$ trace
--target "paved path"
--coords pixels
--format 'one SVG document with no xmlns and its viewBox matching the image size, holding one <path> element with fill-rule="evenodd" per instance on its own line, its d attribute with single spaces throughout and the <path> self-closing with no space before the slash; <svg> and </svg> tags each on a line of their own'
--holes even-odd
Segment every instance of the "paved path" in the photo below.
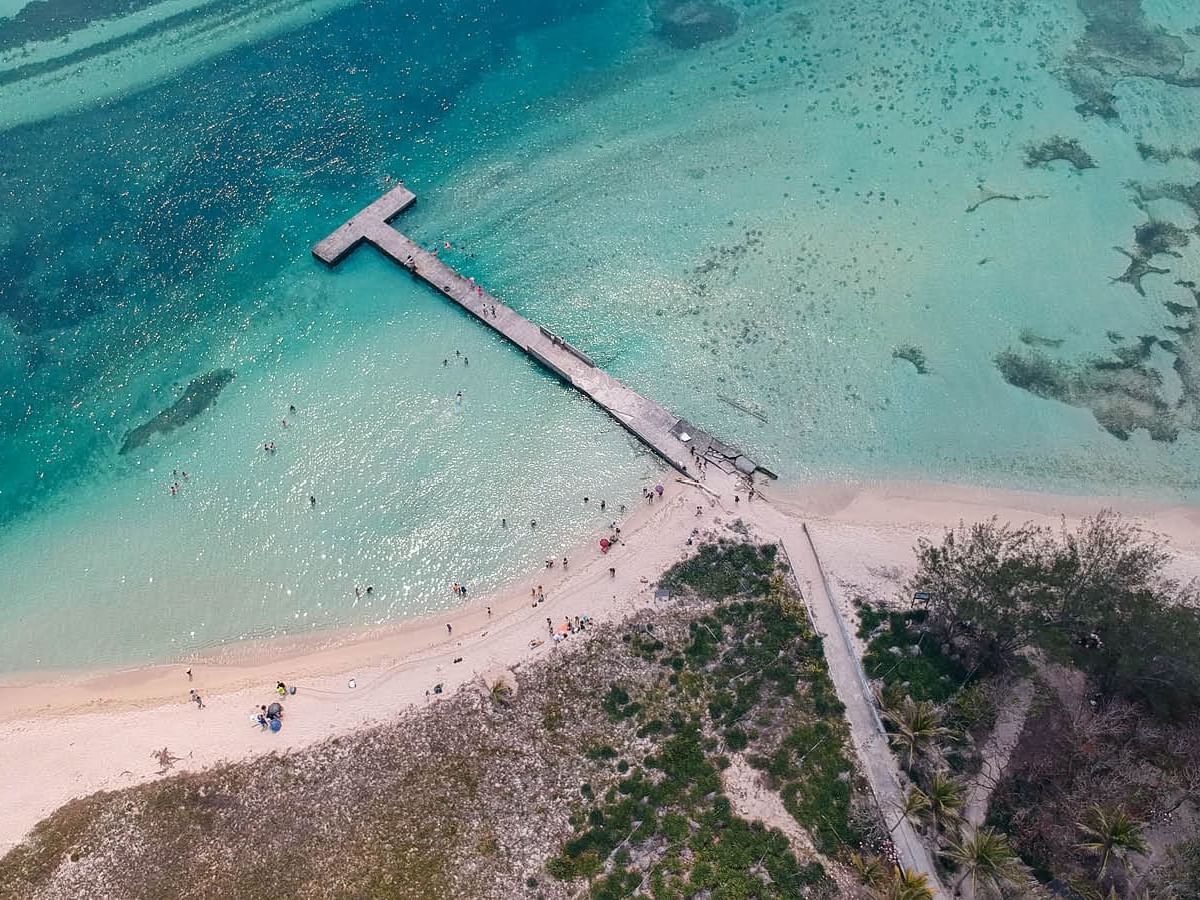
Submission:
<svg viewBox="0 0 1200 900">
<path fill-rule="evenodd" d="M 370 205 L 313 247 L 314 256 L 333 267 L 364 242 L 372 245 L 486 325 L 496 331 L 575 388 L 589 397 L 673 467 L 689 475 L 696 475 L 698 457 L 729 472 L 773 474 L 737 450 L 632 389 L 597 366 L 588 355 L 549 330 L 529 320 L 477 284 L 391 226 L 389 220 L 416 202 L 415 194 L 400 185 Z"/>
<path fill-rule="evenodd" d="M 899 811 L 903 798 L 897 763 L 888 743 L 868 682 L 827 582 L 814 544 L 806 526 L 763 503 L 755 507 L 757 519 L 775 530 L 804 589 L 803 593 L 815 626 L 823 638 L 824 652 L 830 674 L 842 703 L 860 766 L 870 785 L 885 823 L 890 828 L 901 866 L 925 874 L 937 898 L 950 896 L 939 880 L 931 853 L 912 825 Z"/>
</svg>

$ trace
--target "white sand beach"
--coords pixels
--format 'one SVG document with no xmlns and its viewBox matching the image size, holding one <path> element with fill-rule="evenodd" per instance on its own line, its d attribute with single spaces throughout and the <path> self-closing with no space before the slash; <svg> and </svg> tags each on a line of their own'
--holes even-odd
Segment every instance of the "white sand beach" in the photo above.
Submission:
<svg viewBox="0 0 1200 900">
<path fill-rule="evenodd" d="M 39 820 L 72 798 L 125 787 L 160 777 L 156 752 L 166 748 L 178 759 L 171 772 L 188 771 L 265 752 L 286 752 L 402 714 L 436 698 L 435 684 L 447 695 L 469 683 L 483 684 L 541 654 L 569 651 L 587 635 L 572 635 L 558 645 L 549 639 L 546 618 L 556 625 L 577 614 L 609 622 L 653 603 L 657 576 L 687 553 L 694 529 L 709 535 L 740 518 L 759 539 L 794 538 L 806 523 L 838 604 L 846 611 L 856 592 L 882 599 L 898 598 L 913 561 L 912 547 L 921 536 L 935 537 L 961 520 L 1071 521 L 1111 506 L 1158 534 L 1174 553 L 1173 573 L 1182 579 L 1200 577 L 1200 509 L 926 484 L 895 483 L 795 488 L 765 485 L 763 498 L 750 502 L 733 480 L 715 471 L 702 488 L 669 479 L 663 500 L 637 508 L 622 525 L 622 543 L 603 556 L 594 540 L 568 554 L 570 566 L 537 571 L 499 596 L 476 599 L 451 615 L 405 622 L 388 631 L 323 639 L 321 646 L 279 642 L 243 644 L 219 656 L 120 671 L 23 676 L 0 682 L 0 789 L 7 800 L 0 809 L 0 853 L 12 846 Z M 287 699 L 281 732 L 264 732 L 251 721 L 256 708 L 273 700 L 277 680 L 296 685 L 299 692 Z M 530 590 L 542 584 L 546 602 L 532 604 Z M 202 711 L 188 700 L 192 687 L 205 699 Z M 802 586 L 809 577 L 797 564 Z"/>
</svg>

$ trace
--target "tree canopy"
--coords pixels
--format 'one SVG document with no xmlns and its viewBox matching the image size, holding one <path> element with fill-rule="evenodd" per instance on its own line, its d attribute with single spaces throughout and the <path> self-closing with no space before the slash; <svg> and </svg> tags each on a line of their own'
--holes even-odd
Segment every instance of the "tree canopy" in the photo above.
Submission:
<svg viewBox="0 0 1200 900">
<path fill-rule="evenodd" d="M 1150 535 L 1111 511 L 1084 520 L 1076 530 L 1053 529 L 1027 524 L 1017 527 L 993 520 L 948 530 L 940 544 L 922 540 L 917 549 L 918 569 L 910 587 L 928 594 L 929 629 L 953 648 L 968 669 L 987 672 L 1006 668 L 1023 649 L 1034 645 L 1080 666 L 1101 694 L 1138 701 L 1162 717 L 1178 718 L 1200 708 L 1200 615 L 1194 586 L 1182 586 L 1165 573 L 1169 555 Z"/>
</svg>

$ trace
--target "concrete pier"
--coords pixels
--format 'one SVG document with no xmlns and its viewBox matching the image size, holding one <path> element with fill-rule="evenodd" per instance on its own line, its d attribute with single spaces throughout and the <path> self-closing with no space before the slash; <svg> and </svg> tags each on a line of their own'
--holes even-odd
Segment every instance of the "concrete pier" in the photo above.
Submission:
<svg viewBox="0 0 1200 900">
<path fill-rule="evenodd" d="M 773 478 L 774 474 L 736 450 L 637 392 L 599 368 L 588 355 L 554 333 L 524 317 L 390 225 L 389 220 L 416 202 L 416 196 L 402 185 L 388 192 L 313 247 L 313 256 L 332 267 L 362 243 L 369 243 L 530 355 L 534 359 L 593 400 L 635 436 L 676 469 L 688 475 L 696 475 L 698 456 L 728 471 L 739 471 L 748 475 L 759 471 Z"/>
</svg>

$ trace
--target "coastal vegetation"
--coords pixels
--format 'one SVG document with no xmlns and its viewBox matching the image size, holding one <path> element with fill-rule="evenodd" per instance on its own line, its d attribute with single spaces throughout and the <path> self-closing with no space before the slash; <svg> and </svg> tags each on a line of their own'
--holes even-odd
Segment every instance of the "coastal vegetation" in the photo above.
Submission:
<svg viewBox="0 0 1200 900">
<path fill-rule="evenodd" d="M 931 898 L 927 877 L 897 867 L 888 829 L 906 817 L 936 852 L 944 885 L 982 897 L 1062 895 L 1086 898 L 1194 898 L 1200 885 L 1200 845 L 1193 839 L 1200 795 L 1200 614 L 1194 589 L 1168 577 L 1168 554 L 1150 537 L 1112 513 L 1101 513 L 1072 530 L 984 521 L 918 544 L 907 602 L 895 607 L 859 600 L 859 636 L 892 749 L 906 781 L 899 809 L 878 810 L 859 772 L 819 638 L 776 547 L 740 540 L 705 543 L 661 577 L 671 602 L 635 614 L 509 672 L 484 678 L 399 719 L 298 752 L 272 755 L 76 800 L 44 821 L 0 862 L 0 896 L 32 897 L 592 897 Z M 1011 757 L 989 770 L 995 735 L 1012 726 Z M 1033 702 L 1018 704 L 1019 686 L 1029 686 Z"/>
<path fill-rule="evenodd" d="M 504 677 L 481 681 L 399 719 L 301 751 L 230 764 L 75 801 L 51 816 L 0 862 L 0 896 L 352 897 L 833 897 L 865 890 L 853 873 L 867 871 L 881 896 L 928 897 L 921 878 L 889 863 L 888 835 L 855 770 L 845 725 L 817 637 L 773 545 L 720 541 L 703 546 L 661 579 L 673 595 L 669 607 L 642 611 L 623 623 L 596 629 L 583 644 L 548 654 Z M 747 789 L 775 798 L 779 817 L 764 824 L 740 805 Z"/>
<path fill-rule="evenodd" d="M 952 529 L 939 542 L 923 541 L 917 548 L 917 571 L 908 585 L 912 607 L 895 611 L 860 602 L 860 635 L 866 643 L 864 666 L 878 688 L 893 749 L 912 783 L 902 814 L 917 822 L 940 852 L 949 884 L 973 883 L 976 896 L 1037 895 L 1039 883 L 1074 897 L 1194 897 L 1199 884 L 1192 836 L 1200 809 L 1200 607 L 1194 586 L 1177 583 L 1166 573 L 1169 556 L 1153 537 L 1106 511 L 1069 530 L 987 521 Z M 1028 715 L 1016 718 L 1012 753 L 1002 773 L 981 774 L 982 749 L 998 723 L 999 705 L 1015 703 L 1012 685 L 1030 683 L 1036 692 Z M 983 799 L 974 822 L 966 819 L 969 795 Z"/>
</svg>

